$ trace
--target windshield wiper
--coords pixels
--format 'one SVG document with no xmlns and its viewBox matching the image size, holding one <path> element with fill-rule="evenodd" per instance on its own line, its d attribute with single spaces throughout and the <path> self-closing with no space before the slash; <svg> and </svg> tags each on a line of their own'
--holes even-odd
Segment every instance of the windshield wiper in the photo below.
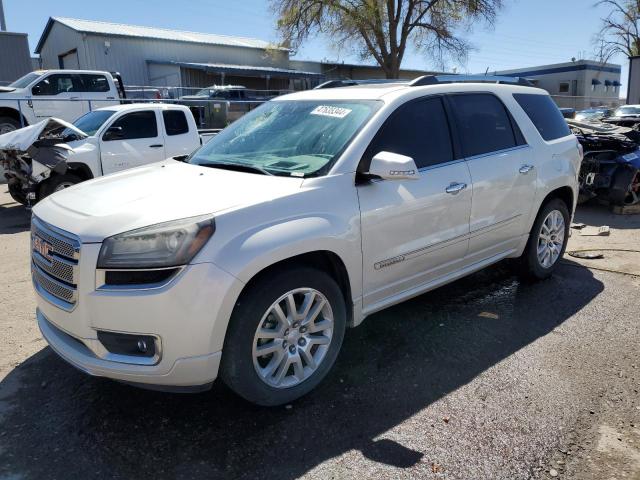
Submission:
<svg viewBox="0 0 640 480">
<path fill-rule="evenodd" d="M 260 167 L 254 166 L 253 165 L 235 164 L 220 162 L 208 162 L 206 163 L 197 163 L 196 165 L 207 167 L 236 171 L 252 173 L 257 173 L 270 176 L 273 176 L 274 174 Z"/>
</svg>

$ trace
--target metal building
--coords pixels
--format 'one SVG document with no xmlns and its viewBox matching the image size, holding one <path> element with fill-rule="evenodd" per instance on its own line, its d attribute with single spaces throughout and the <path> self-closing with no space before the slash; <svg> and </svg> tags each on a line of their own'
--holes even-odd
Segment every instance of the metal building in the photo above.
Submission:
<svg viewBox="0 0 640 480">
<path fill-rule="evenodd" d="M 549 92 L 560 107 L 580 109 L 604 105 L 611 106 L 616 106 L 620 104 L 620 88 L 621 66 L 616 64 L 603 63 L 591 60 L 578 60 L 570 62 L 508 70 L 493 72 L 497 75 L 505 75 L 525 77 L 541 88 Z"/>
<path fill-rule="evenodd" d="M 41 57 L 43 68 L 66 68 L 117 71 L 121 73 L 127 85 L 182 86 L 203 87 L 214 84 L 241 84 L 251 88 L 274 89 L 287 89 L 292 79 L 319 77 L 317 73 L 297 71 L 289 68 L 289 50 L 255 39 L 121 24 L 56 17 L 51 17 L 48 22 L 35 50 Z"/>
<path fill-rule="evenodd" d="M 32 64 L 28 45 L 27 34 L 3 31 L 0 31 L 0 85 L 6 85 L 14 81 L 32 70 Z"/>
</svg>

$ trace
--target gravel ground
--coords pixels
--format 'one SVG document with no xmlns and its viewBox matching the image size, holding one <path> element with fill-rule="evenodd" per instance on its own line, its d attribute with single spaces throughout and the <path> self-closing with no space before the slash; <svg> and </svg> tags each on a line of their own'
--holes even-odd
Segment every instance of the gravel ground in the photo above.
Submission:
<svg viewBox="0 0 640 480">
<path fill-rule="evenodd" d="M 522 283 L 504 263 L 370 317 L 362 326 L 349 331 L 335 369 L 314 393 L 286 407 L 264 409 L 245 403 L 220 384 L 204 394 L 182 395 L 145 391 L 85 375 L 62 362 L 41 340 L 34 322 L 34 303 L 28 271 L 28 214 L 0 192 L 0 479 L 81 478 L 244 478 L 315 479 L 386 478 L 509 479 L 541 478 L 602 479 L 640 479 L 640 378 L 639 277 L 590 269 L 575 262 L 566 261 L 552 279 L 536 284 Z M 638 247 L 637 224 L 628 224 L 625 232 L 616 236 L 620 244 Z"/>
</svg>

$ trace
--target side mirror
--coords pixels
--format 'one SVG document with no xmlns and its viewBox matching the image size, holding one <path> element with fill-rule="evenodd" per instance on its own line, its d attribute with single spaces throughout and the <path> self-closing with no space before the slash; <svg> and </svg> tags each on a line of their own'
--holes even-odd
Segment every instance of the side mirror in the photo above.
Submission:
<svg viewBox="0 0 640 480">
<path fill-rule="evenodd" d="M 34 86 L 33 86 L 31 90 L 32 95 L 36 96 L 41 95 L 41 86 L 42 85 L 38 84 Z"/>
<path fill-rule="evenodd" d="M 412 180 L 419 179 L 420 177 L 417 167 L 414 161 L 411 157 L 384 151 L 377 154 L 372 158 L 368 174 L 374 176 L 387 180 Z"/>
<path fill-rule="evenodd" d="M 107 129 L 103 136 L 103 141 L 110 141 L 115 140 L 122 139 L 124 135 L 123 132 L 123 128 L 119 126 L 112 126 Z"/>
</svg>

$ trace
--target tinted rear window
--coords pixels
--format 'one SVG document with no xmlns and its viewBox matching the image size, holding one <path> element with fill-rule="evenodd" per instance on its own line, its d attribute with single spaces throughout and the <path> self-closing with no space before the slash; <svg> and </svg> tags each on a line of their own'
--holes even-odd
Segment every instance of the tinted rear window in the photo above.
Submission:
<svg viewBox="0 0 640 480">
<path fill-rule="evenodd" d="M 186 117 L 184 112 L 176 110 L 166 110 L 162 112 L 165 125 L 167 135 L 172 136 L 187 133 L 189 129 Z"/>
<path fill-rule="evenodd" d="M 548 141 L 564 137 L 570 134 L 569 128 L 566 122 L 558 108 L 552 99 L 548 95 L 526 94 L 513 94 L 515 99 L 529 117 L 544 140 Z"/>
<path fill-rule="evenodd" d="M 451 95 L 450 99 L 460 132 L 464 153 L 466 157 L 489 153 L 515 147 L 519 144 L 512 126 L 510 117 L 501 101 L 495 95 L 483 93 L 479 94 L 467 94 Z"/>
</svg>

